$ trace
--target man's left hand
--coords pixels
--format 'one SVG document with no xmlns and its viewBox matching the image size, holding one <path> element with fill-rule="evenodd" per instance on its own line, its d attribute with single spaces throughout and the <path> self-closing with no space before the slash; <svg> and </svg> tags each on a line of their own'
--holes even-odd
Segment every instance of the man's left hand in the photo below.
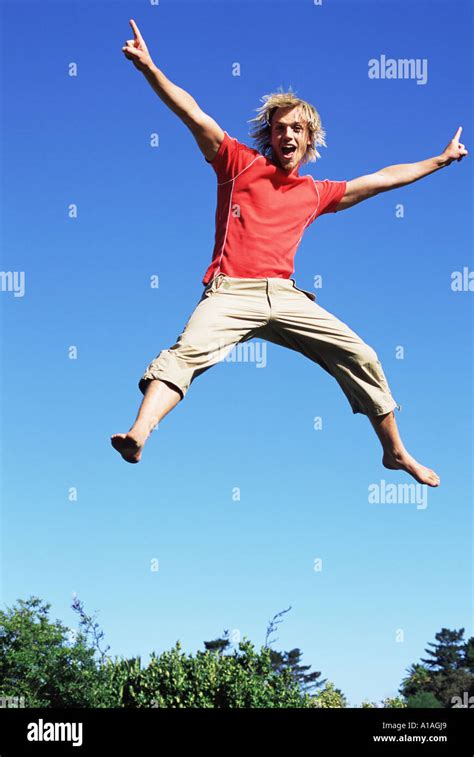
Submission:
<svg viewBox="0 0 474 757">
<path fill-rule="evenodd" d="M 445 149 L 441 157 L 445 160 L 445 164 L 447 165 L 451 164 L 454 160 L 461 161 L 464 156 L 469 154 L 467 150 L 466 151 L 465 145 L 459 142 L 462 130 L 462 126 L 460 126 L 457 131 L 455 135 Z"/>
</svg>

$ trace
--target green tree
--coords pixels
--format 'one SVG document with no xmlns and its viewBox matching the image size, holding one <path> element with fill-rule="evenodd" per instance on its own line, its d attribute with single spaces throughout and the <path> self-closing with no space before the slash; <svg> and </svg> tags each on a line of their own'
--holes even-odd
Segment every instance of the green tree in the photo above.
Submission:
<svg viewBox="0 0 474 757">
<path fill-rule="evenodd" d="M 471 679 L 468 692 L 470 696 L 474 696 L 474 637 L 470 637 L 466 643 L 464 652 L 465 664 L 466 669 L 470 672 Z"/>
<path fill-rule="evenodd" d="M 421 660 L 431 672 L 432 678 L 432 691 L 437 699 L 446 707 L 452 707 L 453 697 L 463 696 L 472 687 L 472 674 L 467 666 L 466 651 L 466 643 L 463 638 L 465 629 L 453 630 L 443 628 L 435 637 L 437 643 L 428 643 L 433 649 L 425 649 L 430 657 Z"/>
<path fill-rule="evenodd" d="M 401 686 L 399 690 L 407 699 L 420 693 L 429 691 L 432 685 L 432 677 L 430 671 L 424 666 L 419 663 L 415 663 L 407 670 L 408 674 L 406 678 L 402 682 Z"/>
<path fill-rule="evenodd" d="M 224 654 L 226 652 L 231 650 L 232 645 L 229 636 L 229 630 L 225 630 L 223 637 L 214 640 L 208 641 L 204 641 L 204 645 L 206 650 L 220 654 Z"/>
<path fill-rule="evenodd" d="M 102 679 L 94 658 L 94 650 L 89 647 L 84 636 L 81 632 L 72 641 L 70 629 L 57 620 L 53 622 L 47 618 L 51 604 L 45 603 L 33 596 L 25 601 L 19 599 L 16 605 L 0 613 L 0 697 L 24 697 L 26 707 L 75 707 L 100 706 Z"/>
<path fill-rule="evenodd" d="M 472 638 L 465 643 L 463 639 L 464 629 L 456 630 L 443 629 L 435 635 L 436 642 L 427 644 L 433 649 L 425 649 L 429 657 L 420 659 L 423 664 L 417 663 L 411 667 L 399 690 L 407 699 L 408 706 L 413 708 L 413 701 L 420 701 L 419 697 L 423 694 L 431 694 L 434 700 L 426 697 L 426 701 L 436 701 L 446 708 L 453 707 L 453 697 L 462 697 L 473 690 L 474 676 L 473 668 L 474 642 Z M 428 706 L 438 706 L 436 703 Z"/>
<path fill-rule="evenodd" d="M 412 708 L 426 709 L 427 708 L 443 708 L 443 704 L 438 700 L 432 692 L 428 691 L 421 691 L 409 697 L 407 701 L 407 707 Z"/>
</svg>

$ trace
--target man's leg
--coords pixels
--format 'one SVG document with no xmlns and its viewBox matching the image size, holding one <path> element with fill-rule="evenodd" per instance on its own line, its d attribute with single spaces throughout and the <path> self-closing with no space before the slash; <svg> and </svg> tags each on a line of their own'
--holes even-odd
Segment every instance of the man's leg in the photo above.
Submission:
<svg viewBox="0 0 474 757">
<path fill-rule="evenodd" d="M 436 487 L 440 482 L 439 476 L 432 470 L 420 464 L 409 454 L 404 446 L 399 434 L 393 411 L 386 414 L 378 415 L 367 414 L 381 442 L 384 451 L 382 462 L 386 468 L 404 470 L 414 477 L 420 483 Z"/>
<path fill-rule="evenodd" d="M 116 434 L 111 437 L 111 442 L 113 446 L 122 456 L 125 460 L 131 463 L 139 462 L 145 442 L 153 430 L 163 417 L 173 409 L 182 398 L 181 392 L 170 383 L 159 379 L 151 379 L 147 384 L 144 395 L 135 421 L 127 434 Z"/>
<path fill-rule="evenodd" d="M 292 287 L 289 281 L 283 281 L 274 287 L 271 298 L 273 318 L 261 335 L 267 340 L 300 352 L 319 365 L 337 380 L 348 400 L 354 413 L 361 413 L 368 416 L 382 444 L 384 452 L 382 462 L 386 468 L 405 470 L 419 482 L 438 487 L 440 480 L 435 472 L 417 462 L 406 450 L 399 435 L 393 411 L 398 406 L 392 395 L 376 352 L 368 345 L 347 325 L 310 299 L 304 291 Z"/>
<path fill-rule="evenodd" d="M 250 338 L 252 333 L 268 321 L 269 309 L 264 282 L 260 280 L 252 281 L 233 279 L 228 280 L 220 273 L 207 287 L 176 342 L 171 348 L 163 350 L 149 365 L 138 383 L 144 397 L 133 426 L 127 434 L 116 434 L 111 437 L 111 443 L 128 463 L 139 463 L 145 442 L 152 430 L 161 419 L 183 399 L 195 378 L 223 359 L 238 342 Z"/>
</svg>

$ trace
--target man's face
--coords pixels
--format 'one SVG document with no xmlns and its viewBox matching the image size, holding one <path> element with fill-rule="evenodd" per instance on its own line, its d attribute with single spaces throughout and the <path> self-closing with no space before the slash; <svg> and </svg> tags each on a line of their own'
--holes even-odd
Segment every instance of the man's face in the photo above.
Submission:
<svg viewBox="0 0 474 757">
<path fill-rule="evenodd" d="M 288 108 L 277 108 L 273 115 L 271 126 L 271 144 L 273 151 L 274 160 L 283 170 L 290 171 L 297 167 L 305 153 L 309 143 L 307 128 L 298 107 Z"/>
</svg>

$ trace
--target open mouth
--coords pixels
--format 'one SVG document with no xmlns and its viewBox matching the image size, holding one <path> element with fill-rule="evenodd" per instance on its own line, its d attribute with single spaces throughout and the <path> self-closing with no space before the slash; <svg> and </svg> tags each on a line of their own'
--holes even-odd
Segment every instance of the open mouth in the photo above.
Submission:
<svg viewBox="0 0 474 757">
<path fill-rule="evenodd" d="M 296 147 L 293 145 L 288 145 L 290 146 L 285 146 L 281 148 L 282 154 L 287 158 L 292 158 L 296 151 Z"/>
</svg>

